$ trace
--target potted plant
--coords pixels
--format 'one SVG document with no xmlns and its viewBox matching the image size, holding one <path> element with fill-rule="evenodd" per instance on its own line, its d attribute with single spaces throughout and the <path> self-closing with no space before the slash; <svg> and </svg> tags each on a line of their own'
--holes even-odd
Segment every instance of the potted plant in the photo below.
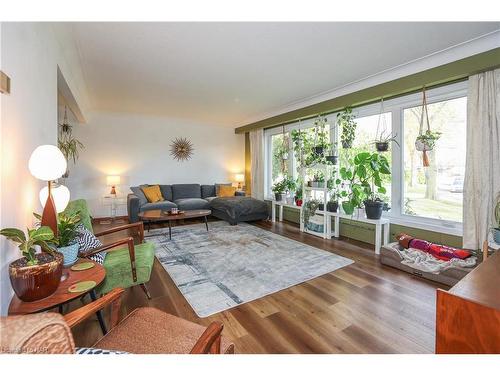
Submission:
<svg viewBox="0 0 500 375">
<path fill-rule="evenodd" d="M 308 186 L 311 187 L 316 187 L 314 188 L 321 187 L 324 183 L 325 179 L 324 178 L 324 174 L 320 171 L 314 173 L 313 178 L 311 181 L 308 181 Z"/>
<path fill-rule="evenodd" d="M 286 190 L 286 182 L 283 178 L 283 180 L 277 182 L 273 185 L 271 190 L 272 190 L 275 195 L 275 200 L 278 201 L 283 201 L 284 194 Z"/>
<path fill-rule="evenodd" d="M 64 258 L 63 266 L 67 267 L 73 265 L 77 261 L 79 246 L 78 242 L 75 240 L 78 234 L 77 227 L 80 221 L 79 211 L 70 215 L 63 213 L 58 214 L 58 244 L 57 251 L 63 254 Z"/>
<path fill-rule="evenodd" d="M 338 162 L 338 158 L 336 146 L 333 144 L 329 146 L 330 151 L 329 153 L 325 158 L 326 163 L 332 165 L 336 165 Z"/>
<path fill-rule="evenodd" d="M 352 214 L 356 207 L 364 206 L 367 218 L 376 220 L 381 218 L 384 202 L 378 194 L 385 194 L 386 190 L 382 185 L 382 175 L 388 175 L 391 173 L 389 164 L 386 157 L 377 153 L 361 152 L 354 157 L 353 163 L 354 167 L 350 169 L 343 167 L 340 171 L 342 178 L 349 181 L 350 187 L 349 200 L 342 203 L 345 213 Z"/>
<path fill-rule="evenodd" d="M 297 185 L 300 186 L 296 189 L 295 194 L 295 204 L 300 207 L 301 205 L 302 207 L 303 199 L 303 194 L 302 185 Z"/>
<path fill-rule="evenodd" d="M 339 203 L 339 199 L 341 198 L 341 194 L 339 190 L 340 186 L 342 182 L 339 178 L 333 178 L 328 181 L 327 186 L 329 190 L 330 195 L 329 200 L 327 203 L 327 211 L 332 212 L 336 212 L 338 211 Z"/>
<path fill-rule="evenodd" d="M 426 131 L 426 132 L 417 136 L 415 144 L 415 147 L 417 151 L 430 151 L 434 149 L 436 142 L 440 137 L 441 136 L 441 132 L 436 132 L 429 130 Z"/>
<path fill-rule="evenodd" d="M 497 199 L 497 203 L 495 209 L 495 215 L 496 227 L 493 228 L 493 238 L 495 242 L 495 243 L 500 244 L 500 192 Z"/>
<path fill-rule="evenodd" d="M 355 137 L 355 132 L 357 124 L 355 121 L 355 116 L 352 112 L 352 109 L 348 106 L 345 110 L 337 114 L 337 123 L 338 127 L 342 129 L 341 136 L 341 142 L 343 148 L 351 148 L 353 144 Z"/>
<path fill-rule="evenodd" d="M 303 204 L 302 211 L 302 219 L 305 227 L 307 227 L 309 223 L 310 218 L 314 216 L 318 208 L 320 203 L 319 200 L 313 199 L 307 201 Z"/>
<path fill-rule="evenodd" d="M 396 138 L 398 134 L 391 134 L 393 133 L 385 134 L 385 132 L 382 132 L 378 138 L 373 142 L 375 144 L 377 152 L 385 152 L 389 150 L 389 143 L 392 142 L 396 143 L 399 147 L 400 146 Z"/>
<path fill-rule="evenodd" d="M 61 151 L 65 157 L 68 162 L 71 158 L 75 164 L 79 156 L 79 150 L 84 148 L 84 145 L 77 139 L 72 135 L 72 125 L 68 123 L 67 114 L 67 110 L 65 106 L 65 111 L 64 116 L 63 123 L 59 125 L 58 147 Z M 69 168 L 63 176 L 63 178 L 67 178 L 69 175 Z"/>
<path fill-rule="evenodd" d="M 0 234 L 17 244 L 23 256 L 9 264 L 9 275 L 12 287 L 17 297 L 23 301 L 29 302 L 42 299 L 50 295 L 55 292 L 60 283 L 62 271 L 63 258 L 62 254 L 54 251 L 53 245 L 57 242 L 51 229 L 45 225 L 36 229 L 28 229 L 26 235 L 23 231 L 16 228 L 6 228 L 1 230 Z M 39 253 L 36 252 L 35 246 L 40 246 L 43 251 Z"/>
<path fill-rule="evenodd" d="M 314 153 L 319 159 L 323 158 L 326 150 L 329 146 L 329 141 L 327 131 L 326 133 L 327 118 L 320 115 L 316 119 L 314 123 L 314 132 L 315 144 L 313 148 Z"/>
</svg>

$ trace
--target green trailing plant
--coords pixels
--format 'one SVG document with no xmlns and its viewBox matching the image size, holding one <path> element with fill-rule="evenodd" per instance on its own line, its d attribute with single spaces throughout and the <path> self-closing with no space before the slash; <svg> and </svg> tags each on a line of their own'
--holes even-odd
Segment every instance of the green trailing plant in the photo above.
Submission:
<svg viewBox="0 0 500 375">
<path fill-rule="evenodd" d="M 435 143 L 440 139 L 442 133 L 440 132 L 428 130 L 426 132 L 420 135 L 418 135 L 416 139 L 425 145 L 430 150 L 431 150 L 435 147 Z"/>
<path fill-rule="evenodd" d="M 340 172 L 341 178 L 345 180 L 349 185 L 349 191 L 346 193 L 348 200 L 342 202 L 342 206 L 347 214 L 353 214 L 355 207 L 361 207 L 364 201 L 382 201 L 379 194 L 386 194 L 386 189 L 382 185 L 382 175 L 388 175 L 391 173 L 389 163 L 386 157 L 377 153 L 361 152 L 356 155 L 352 163 L 353 167 L 341 167 Z"/>
<path fill-rule="evenodd" d="M 355 132 L 357 125 L 355 120 L 355 116 L 352 112 L 352 108 L 348 107 L 341 112 L 337 114 L 337 123 L 338 127 L 342 129 L 341 134 L 341 143 L 343 148 L 351 148 L 353 144 L 355 137 Z"/>
<path fill-rule="evenodd" d="M 67 161 L 72 160 L 74 164 L 79 157 L 79 150 L 84 148 L 84 144 L 77 139 L 72 135 L 73 126 L 68 122 L 67 115 L 67 109 L 65 108 L 63 123 L 59 124 L 59 128 L 58 147 L 61 151 L 65 157 Z"/>
<path fill-rule="evenodd" d="M 328 133 L 326 132 L 327 118 L 321 115 L 319 115 L 314 122 L 314 148 L 313 150 L 317 157 L 319 162 L 324 161 L 325 154 L 325 150 L 329 148 L 330 145 Z"/>
<path fill-rule="evenodd" d="M 27 236 L 22 230 L 15 228 L 5 228 L 0 231 L 0 234 L 17 244 L 22 254 L 26 259 L 29 266 L 38 264 L 38 260 L 36 258 L 36 253 L 35 246 L 39 246 L 46 252 L 52 255 L 54 254 L 54 248 L 51 246 L 57 243 L 57 241 L 54 237 L 53 231 L 48 226 L 42 226 L 35 229 L 27 229 Z"/>
<path fill-rule="evenodd" d="M 307 226 L 310 220 L 310 218 L 314 216 L 321 202 L 320 201 L 315 199 L 310 199 L 312 200 L 309 200 L 303 204 L 302 213 L 302 219 L 305 227 L 306 226 Z"/>
</svg>

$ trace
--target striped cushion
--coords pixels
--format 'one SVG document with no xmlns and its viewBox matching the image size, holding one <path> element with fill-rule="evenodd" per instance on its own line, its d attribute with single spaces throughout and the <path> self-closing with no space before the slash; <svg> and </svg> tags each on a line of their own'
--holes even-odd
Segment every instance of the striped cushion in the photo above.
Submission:
<svg viewBox="0 0 500 375">
<path fill-rule="evenodd" d="M 91 348 L 83 347 L 76 347 L 75 350 L 75 354 L 129 354 L 128 352 L 113 350 L 95 348 L 89 347 Z"/>
<path fill-rule="evenodd" d="M 76 239 L 79 246 L 79 253 L 84 253 L 90 250 L 103 246 L 102 242 L 90 231 L 81 223 L 76 228 L 78 234 Z M 104 261 L 106 254 L 105 252 L 101 252 L 88 257 L 92 260 L 102 265 Z"/>
</svg>

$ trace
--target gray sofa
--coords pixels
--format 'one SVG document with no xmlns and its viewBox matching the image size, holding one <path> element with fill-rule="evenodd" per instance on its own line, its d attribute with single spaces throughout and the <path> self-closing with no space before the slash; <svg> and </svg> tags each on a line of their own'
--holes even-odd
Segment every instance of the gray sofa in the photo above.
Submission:
<svg viewBox="0 0 500 375">
<path fill-rule="evenodd" d="M 216 198 L 216 185 L 231 185 L 227 184 L 201 185 L 199 184 L 174 184 L 172 185 L 159 185 L 163 196 L 165 200 L 160 202 L 152 203 L 148 202 L 141 188 L 149 185 L 143 185 L 131 187 L 132 193 L 127 196 L 127 207 L 129 219 L 131 223 L 139 221 L 139 213 L 150 210 L 167 210 L 176 207 L 181 210 L 212 209 L 212 215 L 229 222 L 230 224 L 234 225 L 241 221 L 248 221 L 264 219 L 268 218 L 268 210 L 267 205 L 263 202 L 249 197 L 245 197 L 243 192 L 236 192 L 235 197 L 227 198 Z"/>
</svg>

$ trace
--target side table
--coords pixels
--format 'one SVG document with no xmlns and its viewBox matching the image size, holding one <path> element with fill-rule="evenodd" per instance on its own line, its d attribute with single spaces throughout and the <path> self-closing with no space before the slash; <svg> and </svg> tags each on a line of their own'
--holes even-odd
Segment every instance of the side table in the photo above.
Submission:
<svg viewBox="0 0 500 375">
<path fill-rule="evenodd" d="M 68 289 L 72 284 L 83 281 L 95 281 L 97 286 L 105 279 L 106 272 L 103 266 L 88 259 L 79 259 L 76 264 L 84 262 L 90 262 L 94 263 L 94 267 L 86 270 L 78 271 L 74 271 L 69 268 L 64 268 L 63 273 L 66 277 L 61 282 L 56 291 L 51 295 L 43 299 L 31 302 L 27 302 L 20 300 L 15 294 L 12 298 L 8 310 L 8 315 L 21 315 L 41 312 L 58 307 L 60 312 L 63 305 L 72 301 L 89 293 L 92 300 L 96 300 L 95 287 L 90 290 L 82 292 L 69 292 Z M 101 312 L 99 311 L 97 315 L 101 328 L 104 334 L 107 332 Z"/>
</svg>

